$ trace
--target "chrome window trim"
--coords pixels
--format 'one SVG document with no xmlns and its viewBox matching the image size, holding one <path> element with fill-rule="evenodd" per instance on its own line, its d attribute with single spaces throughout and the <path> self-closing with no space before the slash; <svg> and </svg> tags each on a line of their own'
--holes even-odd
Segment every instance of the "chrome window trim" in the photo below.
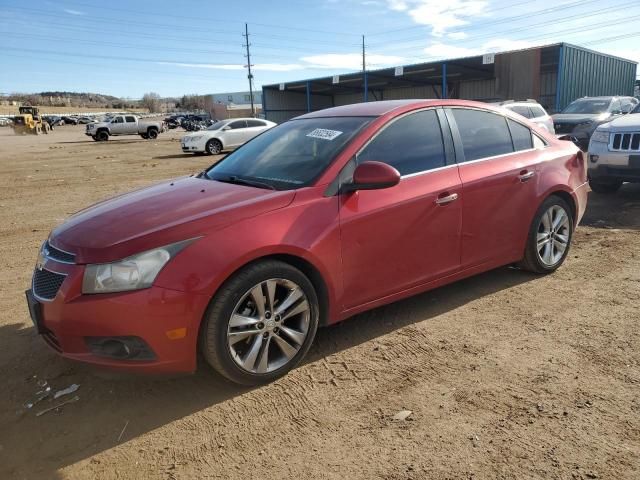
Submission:
<svg viewBox="0 0 640 480">
<path fill-rule="evenodd" d="M 57 292 L 53 299 L 47 299 L 43 298 L 36 294 L 34 283 L 35 273 L 37 269 L 35 269 L 32 277 L 31 288 L 31 292 L 35 298 L 41 302 L 53 302 L 59 293 Z M 61 275 L 65 277 L 61 284 L 62 285 L 68 276 L 68 274 L 54 271 L 46 268 L 42 268 L 41 270 L 45 270 L 50 273 Z"/>
</svg>

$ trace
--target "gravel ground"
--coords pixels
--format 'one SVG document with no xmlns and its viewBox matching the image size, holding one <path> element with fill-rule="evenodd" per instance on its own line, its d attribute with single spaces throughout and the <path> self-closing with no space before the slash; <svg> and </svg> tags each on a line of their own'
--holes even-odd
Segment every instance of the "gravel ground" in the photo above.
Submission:
<svg viewBox="0 0 640 480">
<path fill-rule="evenodd" d="M 129 136 L 98 144 L 83 136 L 81 127 L 60 127 L 46 137 L 14 137 L 8 129 L 0 129 L 0 264 L 2 268 L 0 327 L 0 479 L 185 479 L 308 478 L 331 479 L 638 479 L 640 470 L 640 185 L 626 185 L 614 196 L 591 195 L 589 208 L 565 265 L 553 275 L 540 277 L 505 267 L 357 316 L 339 325 L 321 330 L 306 362 L 282 380 L 257 389 L 241 389 L 227 384 L 205 368 L 193 375 L 173 378 L 128 376 L 102 372 L 58 358 L 33 332 L 24 299 L 39 245 L 52 227 L 75 211 L 105 197 L 171 177 L 199 171 L 214 161 L 211 157 L 181 155 L 178 142 L 180 132 L 169 132 L 152 142 Z M 79 401 L 39 417 L 35 413 L 53 404 L 45 400 L 29 411 L 22 404 L 34 397 L 41 379 L 56 389 L 79 383 Z M 392 418 L 402 409 L 413 412 L 404 421 Z"/>
</svg>

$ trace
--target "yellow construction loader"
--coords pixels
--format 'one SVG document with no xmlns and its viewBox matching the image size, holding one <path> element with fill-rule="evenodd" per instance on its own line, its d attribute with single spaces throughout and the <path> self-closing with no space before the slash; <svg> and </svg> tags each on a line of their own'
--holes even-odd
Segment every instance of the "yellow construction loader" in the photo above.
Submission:
<svg viewBox="0 0 640 480">
<path fill-rule="evenodd" d="M 14 117 L 13 122 L 14 134 L 31 134 L 40 135 L 41 133 L 48 134 L 50 130 L 50 124 L 42 118 L 37 107 L 27 106 L 19 107 L 19 115 Z"/>
</svg>

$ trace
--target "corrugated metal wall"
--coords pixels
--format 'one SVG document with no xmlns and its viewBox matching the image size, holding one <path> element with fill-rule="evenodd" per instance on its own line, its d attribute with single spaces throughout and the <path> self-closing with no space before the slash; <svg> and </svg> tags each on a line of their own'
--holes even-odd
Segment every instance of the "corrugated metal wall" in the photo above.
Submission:
<svg viewBox="0 0 640 480">
<path fill-rule="evenodd" d="M 281 123 L 292 118 L 303 114 L 307 112 L 307 101 L 306 90 L 301 92 L 293 91 L 284 91 L 269 89 L 263 89 L 263 109 L 265 109 L 266 118 L 277 123 Z M 329 95 L 311 95 L 311 110 L 318 110 L 328 108 L 333 106 L 333 98 Z M 361 101 L 363 95 L 360 95 L 360 99 L 356 101 Z"/>
<path fill-rule="evenodd" d="M 625 95 L 632 96 L 637 66 L 634 62 L 628 61 L 569 45 L 563 44 L 560 56 L 559 81 L 557 104 L 558 109 L 562 109 L 577 98 L 586 96 Z"/>
<path fill-rule="evenodd" d="M 531 75 L 539 75 L 539 94 L 536 99 L 550 112 L 562 109 L 572 101 L 583 96 L 614 95 L 633 95 L 633 91 L 637 65 L 633 62 L 598 53 L 567 44 L 557 44 L 540 49 L 540 63 L 536 72 L 530 72 Z M 263 93 L 263 107 L 267 118 L 277 122 L 282 122 L 307 112 L 306 92 L 303 87 L 307 80 L 290 84 L 287 91 L 280 91 L 273 88 L 264 88 Z M 509 100 L 513 98 L 504 98 L 498 93 L 497 78 L 464 80 L 450 77 L 448 86 L 453 98 L 487 101 Z M 441 86 L 436 78 L 433 85 L 418 85 L 409 87 L 378 89 L 370 85 L 375 94 L 371 92 L 368 97 L 369 101 L 411 98 L 440 98 Z M 341 88 L 327 89 L 327 95 L 311 95 L 311 111 L 325 108 L 363 102 L 363 92 Z M 521 68 L 517 75 L 527 75 L 526 68 Z"/>
</svg>

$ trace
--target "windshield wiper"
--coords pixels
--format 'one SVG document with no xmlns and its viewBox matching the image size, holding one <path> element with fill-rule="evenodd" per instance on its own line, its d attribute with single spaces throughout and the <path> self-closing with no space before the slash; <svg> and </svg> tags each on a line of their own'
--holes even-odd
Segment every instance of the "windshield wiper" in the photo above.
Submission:
<svg viewBox="0 0 640 480">
<path fill-rule="evenodd" d="M 236 176 L 230 176 L 225 178 L 215 178 L 215 180 L 221 182 L 225 183 L 229 183 L 243 185 L 272 190 L 277 190 L 274 186 L 266 183 L 247 179 Z"/>
</svg>

